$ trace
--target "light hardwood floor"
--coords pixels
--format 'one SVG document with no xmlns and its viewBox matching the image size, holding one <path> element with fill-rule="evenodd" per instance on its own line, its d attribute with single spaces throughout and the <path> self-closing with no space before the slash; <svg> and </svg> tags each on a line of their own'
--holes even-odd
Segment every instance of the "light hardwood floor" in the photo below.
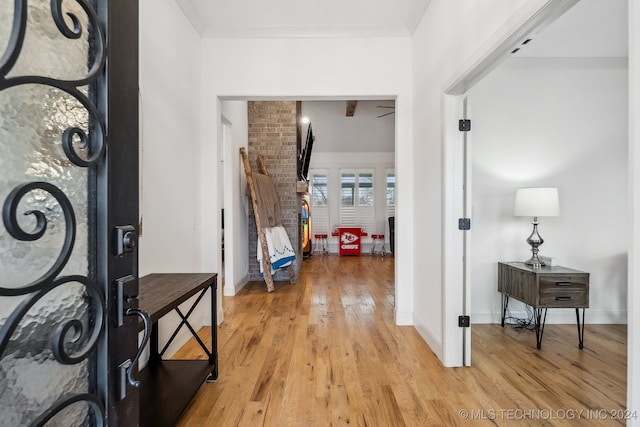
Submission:
<svg viewBox="0 0 640 427">
<path fill-rule="evenodd" d="M 276 292 L 268 294 L 263 282 L 249 283 L 236 297 L 224 297 L 225 322 L 219 326 L 219 350 L 220 370 L 218 382 L 203 385 L 180 421 L 179 427 L 206 426 L 394 426 L 475 426 L 490 425 L 545 426 L 624 425 L 623 421 L 614 419 L 624 415 L 626 392 L 626 327 L 622 325 L 587 325 L 585 329 L 585 349 L 578 350 L 576 325 L 546 325 L 542 350 L 535 350 L 535 333 L 497 325 L 472 325 L 472 368 L 444 368 L 413 327 L 394 325 L 393 258 L 351 257 L 328 256 L 305 260 L 297 284 L 276 283 Z M 190 357 L 199 352 L 193 341 L 187 344 L 175 357 Z"/>
</svg>

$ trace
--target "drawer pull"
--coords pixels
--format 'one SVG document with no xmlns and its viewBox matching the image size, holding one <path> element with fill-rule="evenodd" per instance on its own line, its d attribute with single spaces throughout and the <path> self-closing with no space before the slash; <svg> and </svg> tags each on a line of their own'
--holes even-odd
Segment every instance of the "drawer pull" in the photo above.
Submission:
<svg viewBox="0 0 640 427">
<path fill-rule="evenodd" d="M 558 282 L 555 282 L 556 286 L 571 286 L 573 283 L 569 281 L 562 281 Z"/>
<path fill-rule="evenodd" d="M 559 301 L 569 301 L 573 298 L 570 296 L 558 296 L 554 298 L 556 299 L 554 300 Z"/>
</svg>

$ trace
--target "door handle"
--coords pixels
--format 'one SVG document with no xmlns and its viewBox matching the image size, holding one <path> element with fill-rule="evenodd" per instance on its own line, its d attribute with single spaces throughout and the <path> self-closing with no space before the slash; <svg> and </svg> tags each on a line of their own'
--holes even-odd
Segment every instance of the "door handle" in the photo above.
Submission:
<svg viewBox="0 0 640 427">
<path fill-rule="evenodd" d="M 571 286 L 573 283 L 569 281 L 560 281 L 555 283 L 557 287 L 558 286 Z"/>
<path fill-rule="evenodd" d="M 151 320 L 147 312 L 144 311 L 137 308 L 128 308 L 125 313 L 128 316 L 137 316 L 141 318 L 144 324 L 143 339 L 131 363 L 127 363 L 122 367 L 126 372 L 126 379 L 129 385 L 136 388 L 140 386 L 140 382 L 134 379 L 133 374 L 133 370 L 137 363 L 149 339 L 151 330 Z"/>
</svg>

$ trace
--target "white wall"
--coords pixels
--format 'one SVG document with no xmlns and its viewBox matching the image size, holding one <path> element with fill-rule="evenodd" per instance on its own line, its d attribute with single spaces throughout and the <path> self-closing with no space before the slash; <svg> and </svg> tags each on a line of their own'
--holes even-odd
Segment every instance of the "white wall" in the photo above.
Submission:
<svg viewBox="0 0 640 427">
<path fill-rule="evenodd" d="M 531 218 L 513 217 L 514 190 L 523 187 L 551 186 L 559 188 L 561 212 L 558 218 L 539 218 L 539 232 L 545 241 L 540 250 L 541 255 L 553 257 L 553 263 L 590 272 L 590 307 L 585 316 L 586 323 L 626 323 L 628 226 L 627 203 L 627 128 L 627 59 L 591 59 L 587 58 L 561 59 L 509 59 L 474 87 L 469 94 L 472 116 L 472 179 L 473 208 L 471 286 L 473 323 L 496 323 L 500 321 L 500 295 L 497 291 L 497 261 L 525 261 L 530 255 L 530 247 L 525 241 L 531 230 Z M 547 323 L 575 323 L 575 310 L 549 310 Z M 523 306 L 515 300 L 510 306 L 512 314 L 526 317 Z"/>
<path fill-rule="evenodd" d="M 140 70 L 139 83 L 141 95 L 141 126 L 142 174 L 141 213 L 143 217 L 143 227 L 140 242 L 140 275 L 155 272 L 198 271 L 201 264 L 201 253 L 193 249 L 199 242 L 198 232 L 196 228 L 200 193 L 198 151 L 200 124 L 200 38 L 173 0 L 152 1 L 142 0 L 140 4 Z M 166 61 L 169 51 L 172 61 Z"/>
<path fill-rule="evenodd" d="M 433 0 L 413 37 L 414 137 L 411 179 L 413 183 L 409 197 L 413 198 L 413 221 L 409 226 L 411 230 L 421 229 L 420 239 L 405 240 L 413 257 L 414 277 L 416 278 L 414 308 L 414 324 L 422 336 L 448 367 L 462 363 L 460 358 L 453 359 L 448 353 L 455 355 L 455 351 L 445 351 L 447 343 L 442 331 L 447 330 L 446 337 L 449 342 L 462 342 L 462 331 L 457 328 L 457 315 L 462 313 L 462 298 L 448 298 L 443 291 L 443 274 L 445 243 L 442 238 L 444 220 L 442 210 L 445 199 L 443 176 L 444 103 L 443 98 L 444 91 L 452 80 L 472 63 L 477 52 L 507 31 L 513 14 L 523 5 L 533 13 L 541 2 L 518 0 L 465 1 Z M 447 307 L 446 312 L 458 313 L 443 320 L 443 307 Z M 452 288 L 454 284 L 444 284 Z"/>
<path fill-rule="evenodd" d="M 245 192 L 246 188 L 246 179 L 241 159 L 238 154 L 240 147 L 248 147 L 248 120 L 247 101 L 229 101 L 221 101 L 221 110 L 223 118 L 222 126 L 226 128 L 228 134 L 222 139 L 225 146 L 224 153 L 225 198 L 224 202 L 225 212 L 225 276 L 224 295 L 232 296 L 248 282 L 248 259 L 249 255 L 248 242 L 248 226 L 249 202 Z"/>
<path fill-rule="evenodd" d="M 201 145 L 202 179 L 216 189 L 216 184 L 205 170 L 208 165 L 217 162 L 216 141 L 221 139 L 220 99 L 275 99 L 282 98 L 296 100 L 325 99 L 396 99 L 396 151 L 398 196 L 398 221 L 397 240 L 411 242 L 413 230 L 409 227 L 413 223 L 412 118 L 411 38 L 397 38 L 265 39 L 203 39 L 203 79 L 205 83 L 201 105 L 203 116 Z M 396 321 L 402 324 L 411 324 L 413 307 L 413 271 L 414 255 L 407 246 L 397 249 L 396 276 Z M 213 224 L 202 222 L 202 270 L 216 270 L 219 257 L 217 248 L 204 242 L 218 240 L 218 232 Z M 207 197 L 208 188 L 202 188 L 202 203 L 200 215 L 205 218 L 218 211 L 215 199 Z"/>
<path fill-rule="evenodd" d="M 198 143 L 200 139 L 200 38 L 173 0 L 141 0 L 140 5 L 140 60 L 139 82 L 141 97 L 141 178 L 142 184 L 140 213 L 143 217 L 142 232 L 139 244 L 139 277 L 151 273 L 174 272 L 201 272 L 200 233 L 198 227 L 198 217 L 200 213 L 200 165 L 198 161 Z M 172 312 L 160 322 L 160 342 L 168 338 L 180 318 Z M 208 316 L 208 296 L 191 318 L 197 331 Z M 169 356 L 190 338 L 188 331 L 183 331 L 168 351 Z"/>
</svg>

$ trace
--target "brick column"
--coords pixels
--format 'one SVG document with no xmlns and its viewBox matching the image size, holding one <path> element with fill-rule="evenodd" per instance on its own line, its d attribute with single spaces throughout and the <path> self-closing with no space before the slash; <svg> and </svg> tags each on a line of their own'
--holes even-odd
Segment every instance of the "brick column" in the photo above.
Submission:
<svg viewBox="0 0 640 427">
<path fill-rule="evenodd" d="M 297 173 L 297 148 L 296 144 L 297 130 L 295 101 L 249 101 L 248 106 L 248 152 L 250 164 L 253 171 L 259 171 L 257 156 L 262 155 L 269 173 L 273 180 L 279 197 L 282 217 L 282 224 L 288 234 L 297 256 L 296 273 L 302 260 L 302 255 L 300 233 L 300 223 L 301 200 L 296 191 Z M 257 235 L 254 215 L 251 208 L 249 218 L 249 274 L 250 280 L 260 280 L 259 267 L 256 259 L 257 241 Z M 288 280 L 290 275 L 285 271 L 278 271 L 274 277 L 276 281 Z"/>
</svg>

